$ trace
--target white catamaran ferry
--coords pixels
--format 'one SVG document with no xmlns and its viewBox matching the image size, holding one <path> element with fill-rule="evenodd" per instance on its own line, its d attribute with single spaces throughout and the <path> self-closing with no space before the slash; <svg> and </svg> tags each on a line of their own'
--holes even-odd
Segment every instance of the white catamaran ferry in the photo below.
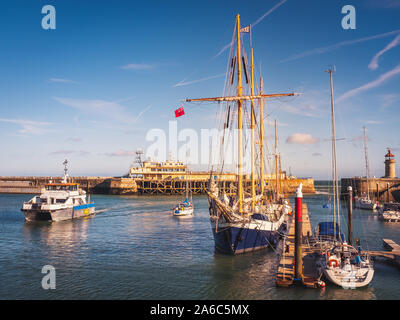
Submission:
<svg viewBox="0 0 400 320">
<path fill-rule="evenodd" d="M 46 184 L 40 195 L 37 195 L 27 202 L 24 202 L 21 210 L 24 212 L 26 221 L 62 221 L 91 215 L 95 213 L 95 207 L 94 203 L 88 203 L 86 199 L 86 192 L 79 188 L 79 184 L 75 183 L 68 183 L 67 165 L 68 161 L 64 160 L 64 178 L 61 183 L 50 183 Z"/>
</svg>

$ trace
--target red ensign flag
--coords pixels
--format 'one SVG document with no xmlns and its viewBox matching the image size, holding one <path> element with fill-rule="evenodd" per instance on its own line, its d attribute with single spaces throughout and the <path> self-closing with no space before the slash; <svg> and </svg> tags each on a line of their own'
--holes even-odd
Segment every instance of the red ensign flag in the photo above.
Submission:
<svg viewBox="0 0 400 320">
<path fill-rule="evenodd" d="M 183 107 L 180 108 L 175 110 L 175 117 L 179 117 L 185 114 L 184 109 Z"/>
</svg>

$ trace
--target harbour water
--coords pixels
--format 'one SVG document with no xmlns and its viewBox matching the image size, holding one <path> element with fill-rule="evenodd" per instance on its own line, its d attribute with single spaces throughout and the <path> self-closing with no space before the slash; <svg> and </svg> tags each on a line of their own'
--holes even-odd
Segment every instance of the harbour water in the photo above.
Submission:
<svg viewBox="0 0 400 320">
<path fill-rule="evenodd" d="M 31 195 L 17 194 L 0 195 L 0 299 L 300 299 L 400 299 L 400 270 L 387 263 L 375 262 L 375 277 L 367 288 L 354 290 L 338 288 L 329 283 L 325 289 L 287 288 L 276 288 L 275 277 L 278 260 L 276 252 L 272 249 L 236 256 L 223 256 L 214 253 L 214 244 L 209 219 L 207 198 L 203 196 L 194 196 L 195 214 L 192 218 L 179 219 L 172 216 L 171 209 L 182 198 L 173 196 L 114 196 L 96 195 L 92 197 L 96 204 L 96 209 L 103 211 L 92 218 L 53 223 L 26 223 L 20 209 L 23 201 L 30 199 Z M 354 236 L 360 238 L 364 249 L 383 250 L 381 238 L 389 238 L 400 244 L 400 224 L 380 222 L 374 212 L 354 210 Z M 303 197 L 309 208 L 311 222 L 314 227 L 318 222 L 330 220 L 330 210 L 321 206 L 329 200 L 326 184 L 316 182 L 317 194 Z M 44 265 L 53 265 L 56 271 L 56 290 L 44 290 L 41 286 L 42 276 L 41 270 Z M 342 229 L 346 230 L 347 226 L 343 221 Z M 346 209 L 342 207 L 343 214 Z"/>
</svg>

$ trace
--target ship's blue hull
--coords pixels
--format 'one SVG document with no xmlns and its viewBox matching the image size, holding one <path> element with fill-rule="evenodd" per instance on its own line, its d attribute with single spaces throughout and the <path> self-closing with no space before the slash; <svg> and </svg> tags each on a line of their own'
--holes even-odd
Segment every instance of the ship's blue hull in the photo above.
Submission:
<svg viewBox="0 0 400 320">
<path fill-rule="evenodd" d="M 242 227 L 244 228 L 234 227 L 229 227 L 222 229 L 212 227 L 213 234 L 215 242 L 215 248 L 216 252 L 226 254 L 239 254 L 249 252 L 266 248 L 270 246 L 275 247 L 286 228 L 286 224 L 282 224 L 281 228 L 277 231 L 266 231 Z"/>
<path fill-rule="evenodd" d="M 283 220 L 279 227 L 271 230 L 262 227 L 263 222 L 267 221 L 267 217 L 261 214 L 254 214 L 251 219 L 246 221 L 244 224 L 238 223 L 229 223 L 221 212 L 214 199 L 209 198 L 209 204 L 210 218 L 215 244 L 215 250 L 219 253 L 234 255 L 249 252 L 266 248 L 270 246 L 275 247 L 281 237 L 286 231 L 286 224 Z"/>
</svg>

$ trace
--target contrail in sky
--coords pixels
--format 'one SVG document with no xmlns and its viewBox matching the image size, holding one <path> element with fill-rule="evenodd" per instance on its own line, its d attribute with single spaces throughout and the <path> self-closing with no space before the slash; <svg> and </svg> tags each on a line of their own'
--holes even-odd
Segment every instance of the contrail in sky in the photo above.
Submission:
<svg viewBox="0 0 400 320">
<path fill-rule="evenodd" d="M 175 87 L 183 86 L 187 85 L 204 81 L 216 78 L 221 77 L 225 75 L 225 73 L 221 73 L 216 75 L 204 78 L 203 78 L 196 80 L 186 82 L 185 83 L 183 79 L 183 81 L 179 82 L 172 87 Z"/>
<path fill-rule="evenodd" d="M 252 22 L 251 27 L 253 27 L 259 23 L 267 16 L 277 9 L 280 6 L 286 2 L 287 2 L 287 0 L 283 0 L 277 4 L 272 8 L 269 10 L 263 15 L 259 18 L 253 23 Z"/>
<path fill-rule="evenodd" d="M 288 1 L 286 0 L 282 0 L 257 19 L 252 25 L 251 23 L 251 28 L 252 28 L 259 23 L 278 8 L 279 7 L 286 2 Z M 187 82 L 183 82 L 185 81 L 185 79 L 178 83 L 173 86 L 174 87 L 182 86 L 207 80 L 219 77 L 226 74 L 221 74 L 209 77 L 191 81 Z M 229 48 L 231 47 L 232 43 L 232 42 L 220 49 L 220 50 L 215 56 L 210 59 L 210 61 L 218 57 L 219 56 Z"/>
<path fill-rule="evenodd" d="M 313 55 L 320 54 L 341 48 L 341 47 L 350 45 L 367 41 L 379 38 L 382 38 L 391 35 L 400 33 L 400 30 L 395 30 L 393 31 L 368 37 L 352 40 L 342 42 L 328 46 L 314 49 L 295 55 L 281 61 L 279 62 L 286 62 L 295 60 L 303 58 L 307 56 Z"/>
<path fill-rule="evenodd" d="M 391 70 L 379 76 L 377 79 L 357 88 L 348 91 L 339 97 L 335 102 L 339 102 L 356 95 L 363 91 L 366 91 L 372 88 L 376 87 L 380 85 L 394 76 L 400 73 L 400 63 L 398 66 Z"/>
<path fill-rule="evenodd" d="M 252 28 L 259 23 L 266 17 L 269 15 L 279 7 L 286 2 L 287 2 L 287 0 L 283 0 L 281 1 L 269 10 L 260 17 L 253 23 L 251 24 L 251 28 Z M 212 59 L 213 59 L 219 56 L 220 55 L 232 45 L 232 42 L 223 47 Z"/>
<path fill-rule="evenodd" d="M 368 66 L 369 69 L 374 70 L 378 68 L 378 60 L 381 55 L 400 44 L 400 33 L 395 39 L 390 42 L 387 46 L 376 54 L 373 58 Z"/>
</svg>

